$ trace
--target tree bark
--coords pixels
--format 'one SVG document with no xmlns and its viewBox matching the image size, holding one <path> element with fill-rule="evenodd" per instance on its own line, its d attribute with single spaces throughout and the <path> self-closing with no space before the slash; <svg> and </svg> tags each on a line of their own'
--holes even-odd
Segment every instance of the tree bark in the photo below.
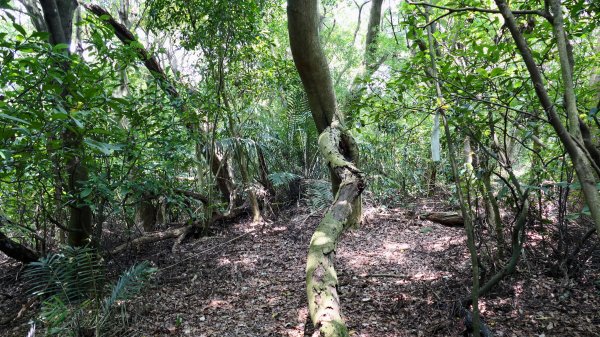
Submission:
<svg viewBox="0 0 600 337">
<path fill-rule="evenodd" d="M 290 44 L 294 61 L 307 95 L 311 113 L 320 134 L 331 124 L 334 119 L 338 120 L 343 129 L 344 121 L 342 115 L 337 108 L 336 96 L 334 91 L 328 63 L 320 44 L 318 28 L 319 24 L 319 18 L 316 0 L 305 1 L 291 0 L 288 3 L 288 27 L 290 39 Z M 353 138 L 348 134 L 344 132 L 341 137 L 340 151 L 345 158 L 357 164 L 359 156 L 358 148 Z M 351 220 L 352 225 L 359 225 L 362 214 L 362 206 L 361 199 L 357 198 L 353 206 L 354 214 Z M 335 196 L 342 180 L 334 171 L 330 170 L 332 185 L 332 191 Z"/>
<path fill-rule="evenodd" d="M 68 177 L 67 190 L 71 196 L 69 204 L 69 221 L 68 244 L 75 246 L 81 246 L 88 243 L 91 232 L 93 215 L 91 209 L 81 197 L 80 192 L 83 186 L 88 181 L 88 170 L 85 163 L 85 158 L 82 157 L 83 149 L 82 135 L 77 131 L 78 127 L 73 125 L 64 129 L 62 136 L 66 162 L 66 169 Z M 78 4 L 75 0 L 40 0 L 45 22 L 50 36 L 50 43 L 54 45 L 64 44 L 68 47 L 62 50 L 68 55 L 71 42 L 73 23 L 73 16 Z M 70 68 L 70 63 L 66 61 L 56 65 L 66 73 Z M 69 87 L 65 86 L 60 96 L 64 99 L 69 93 Z M 64 111 L 71 111 L 69 107 L 63 106 Z M 63 105 L 67 103 L 63 101 L 58 103 Z"/>
<path fill-rule="evenodd" d="M 319 18 L 317 7 L 318 0 L 289 0 L 287 9 L 288 17 L 288 27 L 293 58 L 306 92 L 313 117 L 319 131 L 319 148 L 331 172 L 333 190 L 335 197 L 332 205 L 325 214 L 312 237 L 307 260 L 306 276 L 307 294 L 310 317 L 316 329 L 314 336 L 329 337 L 349 336 L 348 330 L 342 318 L 339 299 L 337 291 L 338 281 L 334 266 L 335 248 L 341 234 L 348 226 L 358 222 L 360 215 L 360 195 L 364 187 L 363 174 L 354 166 L 358 159 L 358 150 L 353 138 L 344 130 L 342 117 L 337 109 L 337 105 L 327 61 L 320 44 L 318 32 Z"/>
<path fill-rule="evenodd" d="M 379 64 L 376 60 L 376 55 L 378 43 L 377 42 L 377 38 L 379 34 L 380 28 L 381 17 L 383 0 L 372 0 L 369 21 L 367 29 L 366 41 L 365 46 L 365 63 L 367 71 L 367 75 L 371 75 L 376 71 Z"/>
<path fill-rule="evenodd" d="M 153 232 L 155 230 L 157 221 L 157 208 L 152 200 L 156 199 L 149 193 L 145 193 L 141 195 L 141 199 L 138 204 L 136 210 L 135 220 L 137 225 L 142 227 L 145 233 Z"/>
<path fill-rule="evenodd" d="M 341 234 L 348 226 L 354 212 L 353 201 L 357 200 L 364 187 L 362 173 L 339 152 L 338 145 L 341 140 L 342 130 L 334 123 L 331 127 L 326 129 L 319 137 L 319 149 L 330 167 L 338 176 L 342 177 L 342 182 L 332 205 L 322 219 L 311 239 L 307 261 L 306 278 L 308 302 L 311 319 L 318 331 L 318 336 L 327 337 L 348 336 L 348 331 L 341 316 L 339 298 L 337 291 L 338 281 L 334 266 L 335 248 Z"/>
<path fill-rule="evenodd" d="M 39 259 L 39 255 L 34 251 L 29 248 L 14 241 L 9 238 L 0 231 L 0 250 L 8 256 L 21 262 L 25 263 L 29 263 L 35 261 Z"/>
<path fill-rule="evenodd" d="M 38 5 L 39 1 L 31 0 L 20 0 L 24 7 L 25 7 L 26 11 L 29 16 L 33 26 L 39 32 L 46 32 L 47 30 L 46 24 L 41 10 Z"/>
</svg>

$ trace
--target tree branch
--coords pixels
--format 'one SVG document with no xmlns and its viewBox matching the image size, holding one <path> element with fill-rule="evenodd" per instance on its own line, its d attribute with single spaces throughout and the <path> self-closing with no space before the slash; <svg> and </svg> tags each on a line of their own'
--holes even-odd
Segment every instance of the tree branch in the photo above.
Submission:
<svg viewBox="0 0 600 337">
<path fill-rule="evenodd" d="M 473 12 L 498 14 L 502 13 L 498 10 L 485 8 L 473 7 L 468 7 L 454 8 L 445 6 L 437 5 L 425 2 L 417 2 L 407 1 L 408 4 L 416 6 L 424 6 L 439 9 L 446 10 L 447 12 L 440 16 L 428 22 L 424 26 L 420 26 L 420 28 L 425 28 L 430 25 L 436 22 L 445 17 L 456 13 Z M 553 18 L 549 12 L 545 10 L 515 10 L 511 12 L 516 16 L 523 15 L 538 15 L 543 17 L 552 23 Z"/>
</svg>

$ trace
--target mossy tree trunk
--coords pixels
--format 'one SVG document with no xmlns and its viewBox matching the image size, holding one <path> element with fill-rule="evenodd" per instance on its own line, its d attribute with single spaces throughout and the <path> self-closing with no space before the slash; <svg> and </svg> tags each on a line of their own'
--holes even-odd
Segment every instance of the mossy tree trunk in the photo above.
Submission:
<svg viewBox="0 0 600 337">
<path fill-rule="evenodd" d="M 310 317 L 316 329 L 314 336 L 329 337 L 349 336 L 348 331 L 341 314 L 339 297 L 337 291 L 338 281 L 334 266 L 335 250 L 339 238 L 345 229 L 360 221 L 361 209 L 360 195 L 364 187 L 363 175 L 355 166 L 358 159 L 358 148 L 352 136 L 344 129 L 342 117 L 338 110 L 331 77 L 325 56 L 321 47 L 318 33 L 319 17 L 317 9 L 318 0 L 288 0 L 288 27 L 293 58 L 307 95 L 313 118 L 319 132 L 319 149 L 330 170 L 332 181 L 332 187 L 335 197 L 333 202 L 321 221 L 311 239 L 307 261 L 306 276 L 307 294 Z"/>
</svg>

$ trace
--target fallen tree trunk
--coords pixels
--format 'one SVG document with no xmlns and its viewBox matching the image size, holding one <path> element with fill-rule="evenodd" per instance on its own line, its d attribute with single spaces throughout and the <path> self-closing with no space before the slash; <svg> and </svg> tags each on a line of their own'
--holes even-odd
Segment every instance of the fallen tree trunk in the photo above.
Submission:
<svg viewBox="0 0 600 337">
<path fill-rule="evenodd" d="M 456 212 L 432 212 L 426 213 L 421 214 L 421 218 L 440 224 L 445 226 L 454 227 L 460 227 L 464 226 L 464 218 L 460 213 Z"/>
</svg>

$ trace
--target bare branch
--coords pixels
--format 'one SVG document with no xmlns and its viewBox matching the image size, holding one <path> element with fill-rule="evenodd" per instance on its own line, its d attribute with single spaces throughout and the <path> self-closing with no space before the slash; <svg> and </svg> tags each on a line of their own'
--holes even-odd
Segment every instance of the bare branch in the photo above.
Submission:
<svg viewBox="0 0 600 337">
<path fill-rule="evenodd" d="M 445 6 L 437 5 L 425 2 L 417 2 L 407 1 L 408 4 L 416 6 L 424 6 L 433 8 L 440 9 L 447 11 L 447 12 L 438 17 L 435 18 L 428 22 L 424 25 L 418 28 L 425 28 L 447 16 L 457 13 L 475 12 L 497 14 L 502 14 L 499 10 L 485 8 L 475 7 L 468 7 L 454 8 Z M 525 15 L 538 15 L 543 17 L 552 23 L 553 16 L 546 10 L 513 10 L 512 14 L 516 16 Z"/>
</svg>

